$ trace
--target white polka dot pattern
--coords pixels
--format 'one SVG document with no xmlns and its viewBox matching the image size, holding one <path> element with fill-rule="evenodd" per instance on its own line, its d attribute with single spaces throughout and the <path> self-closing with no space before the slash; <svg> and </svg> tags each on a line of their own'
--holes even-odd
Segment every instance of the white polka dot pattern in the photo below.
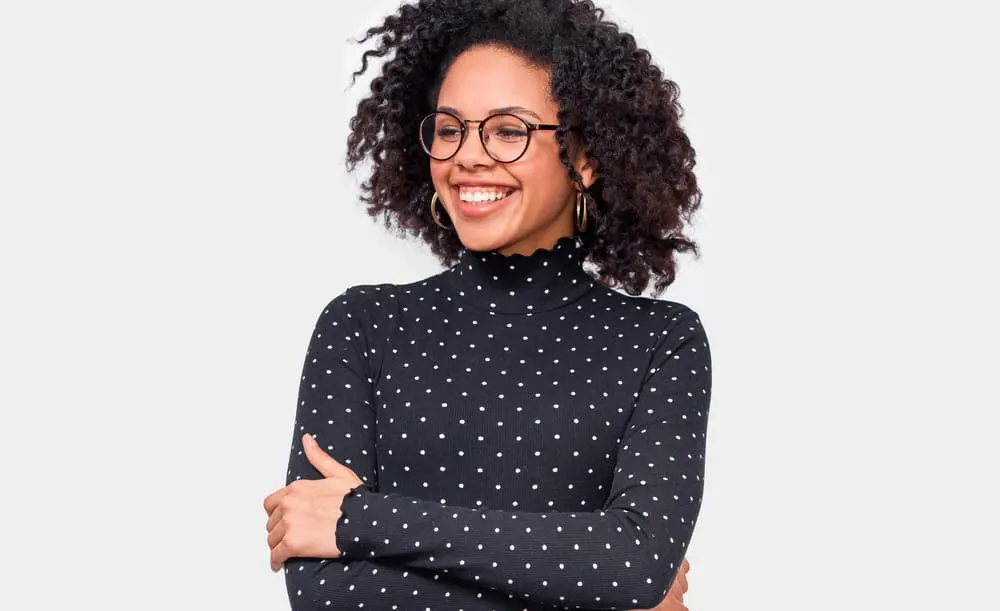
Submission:
<svg viewBox="0 0 1000 611">
<path fill-rule="evenodd" d="M 594 282 L 581 266 L 579 245 L 565 237 L 553 248 L 525 256 L 466 252 L 453 268 L 412 285 L 355 286 L 331 301 L 318 319 L 304 366 L 287 480 L 321 477 L 304 457 L 298 437 L 311 432 L 323 448 L 358 474 L 366 484 L 345 499 L 336 539 L 345 556 L 336 560 L 292 559 L 286 565 L 286 581 L 293 609 L 338 608 L 421 609 L 632 609 L 653 607 L 663 599 L 686 551 L 701 504 L 711 373 L 709 343 L 696 313 L 680 303 L 621 295 Z"/>
</svg>

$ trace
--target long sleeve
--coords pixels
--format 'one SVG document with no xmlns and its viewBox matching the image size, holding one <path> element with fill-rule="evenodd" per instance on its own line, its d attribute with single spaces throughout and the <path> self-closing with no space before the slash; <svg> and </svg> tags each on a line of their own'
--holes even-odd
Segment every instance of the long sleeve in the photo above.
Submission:
<svg viewBox="0 0 1000 611">
<path fill-rule="evenodd" d="M 361 318 L 367 314 L 363 297 L 355 287 L 332 300 L 319 315 L 308 346 L 299 387 L 291 456 L 286 477 L 286 485 L 297 479 L 322 479 L 321 474 L 309 463 L 301 446 L 301 436 L 309 432 L 328 453 L 353 470 L 368 487 L 377 488 L 374 414 L 371 395 L 372 391 L 373 359 Z"/>
<path fill-rule="evenodd" d="M 677 572 L 693 532 L 702 497 L 707 422 L 711 388 L 711 366 L 708 339 L 696 313 L 682 306 L 672 310 L 658 339 L 618 448 L 611 490 L 602 510 L 590 512 L 513 512 L 452 506 L 405 496 L 362 489 L 345 500 L 337 535 L 338 545 L 348 557 L 390 561 L 416 569 L 434 569 L 456 579 L 537 603 L 593 609 L 628 609 L 653 607 L 663 599 Z"/>
<path fill-rule="evenodd" d="M 378 487 L 375 451 L 375 420 L 372 405 L 372 383 L 379 361 L 376 346 L 370 345 L 366 330 L 372 326 L 364 287 L 352 287 L 330 302 L 320 315 L 308 346 L 300 382 L 291 451 L 285 485 L 299 479 L 322 479 L 321 475 L 308 461 L 301 445 L 301 435 L 311 433 L 326 452 L 353 470 L 370 490 Z M 291 610 L 300 611 L 374 607 L 370 603 L 377 597 L 393 601 L 408 600 L 424 609 L 425 603 L 465 610 L 503 608 L 503 599 L 469 586 L 442 579 L 433 572 L 362 558 L 343 557 L 336 559 L 292 558 L 286 562 L 284 574 Z"/>
<path fill-rule="evenodd" d="M 357 318 L 357 312 L 363 312 L 361 296 L 354 289 L 349 289 L 327 304 L 319 316 L 309 343 L 300 381 L 291 451 L 286 478 L 286 485 L 298 479 L 321 479 L 322 475 L 309 463 L 301 444 L 301 436 L 310 432 L 328 453 L 353 470 L 367 486 L 377 489 L 377 476 L 374 452 L 374 419 L 371 401 L 371 376 L 370 355 L 365 336 Z M 343 563 L 328 559 L 292 558 L 286 562 L 284 574 L 291 607 L 296 611 L 319 609 L 347 583 L 370 573 L 367 566 L 355 562 L 354 569 L 345 571 Z"/>
</svg>

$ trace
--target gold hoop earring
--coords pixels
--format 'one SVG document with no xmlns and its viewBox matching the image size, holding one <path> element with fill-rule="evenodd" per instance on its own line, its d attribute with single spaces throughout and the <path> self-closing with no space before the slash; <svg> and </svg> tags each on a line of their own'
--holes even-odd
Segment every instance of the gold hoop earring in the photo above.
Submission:
<svg viewBox="0 0 1000 611">
<path fill-rule="evenodd" d="M 430 206 L 431 214 L 434 221 L 438 226 L 446 230 L 450 230 L 453 228 L 443 224 L 440 220 L 437 213 L 436 206 L 439 199 L 438 193 L 435 191 L 431 199 Z"/>
<path fill-rule="evenodd" d="M 578 191 L 575 209 L 575 222 L 576 228 L 579 233 L 584 233 L 587 227 L 588 213 L 588 203 L 589 195 Z"/>
</svg>

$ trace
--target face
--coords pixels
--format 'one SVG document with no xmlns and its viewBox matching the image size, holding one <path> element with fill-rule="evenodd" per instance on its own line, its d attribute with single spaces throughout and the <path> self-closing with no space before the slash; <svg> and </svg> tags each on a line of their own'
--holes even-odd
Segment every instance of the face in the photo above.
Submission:
<svg viewBox="0 0 1000 611">
<path fill-rule="evenodd" d="M 478 135 L 478 123 L 467 124 L 468 132 L 457 153 L 448 160 L 430 160 L 431 176 L 440 201 L 464 246 L 473 251 L 496 250 L 504 254 L 530 254 L 538 248 L 551 248 L 559 238 L 574 234 L 574 213 L 577 190 L 559 158 L 558 145 L 553 131 L 530 132 L 528 148 L 520 158 L 510 163 L 497 162 L 486 151 Z M 530 123 L 556 124 L 558 107 L 550 95 L 550 71 L 532 66 L 511 51 L 489 46 L 472 47 L 458 57 L 447 72 L 440 88 L 437 110 L 448 110 L 464 120 L 482 120 L 502 108 Z M 593 176 L 581 155 L 574 164 L 589 188 Z"/>
</svg>

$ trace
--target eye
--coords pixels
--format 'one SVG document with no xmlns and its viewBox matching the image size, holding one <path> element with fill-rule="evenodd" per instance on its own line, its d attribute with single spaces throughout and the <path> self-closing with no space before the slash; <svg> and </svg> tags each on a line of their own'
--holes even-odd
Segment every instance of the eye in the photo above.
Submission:
<svg viewBox="0 0 1000 611">
<path fill-rule="evenodd" d="M 489 139 L 494 139 L 507 143 L 517 143 L 527 139 L 527 130 L 524 122 L 517 117 L 509 115 L 497 115 L 488 120 L 484 127 Z"/>
<path fill-rule="evenodd" d="M 527 137 L 527 132 L 521 128 L 510 126 L 505 126 L 497 129 L 494 133 L 499 139 L 507 141 L 516 141 L 521 140 Z"/>
<path fill-rule="evenodd" d="M 435 133 L 435 137 L 447 141 L 457 141 L 461 136 L 461 129 L 454 126 L 442 126 L 437 129 Z"/>
</svg>

